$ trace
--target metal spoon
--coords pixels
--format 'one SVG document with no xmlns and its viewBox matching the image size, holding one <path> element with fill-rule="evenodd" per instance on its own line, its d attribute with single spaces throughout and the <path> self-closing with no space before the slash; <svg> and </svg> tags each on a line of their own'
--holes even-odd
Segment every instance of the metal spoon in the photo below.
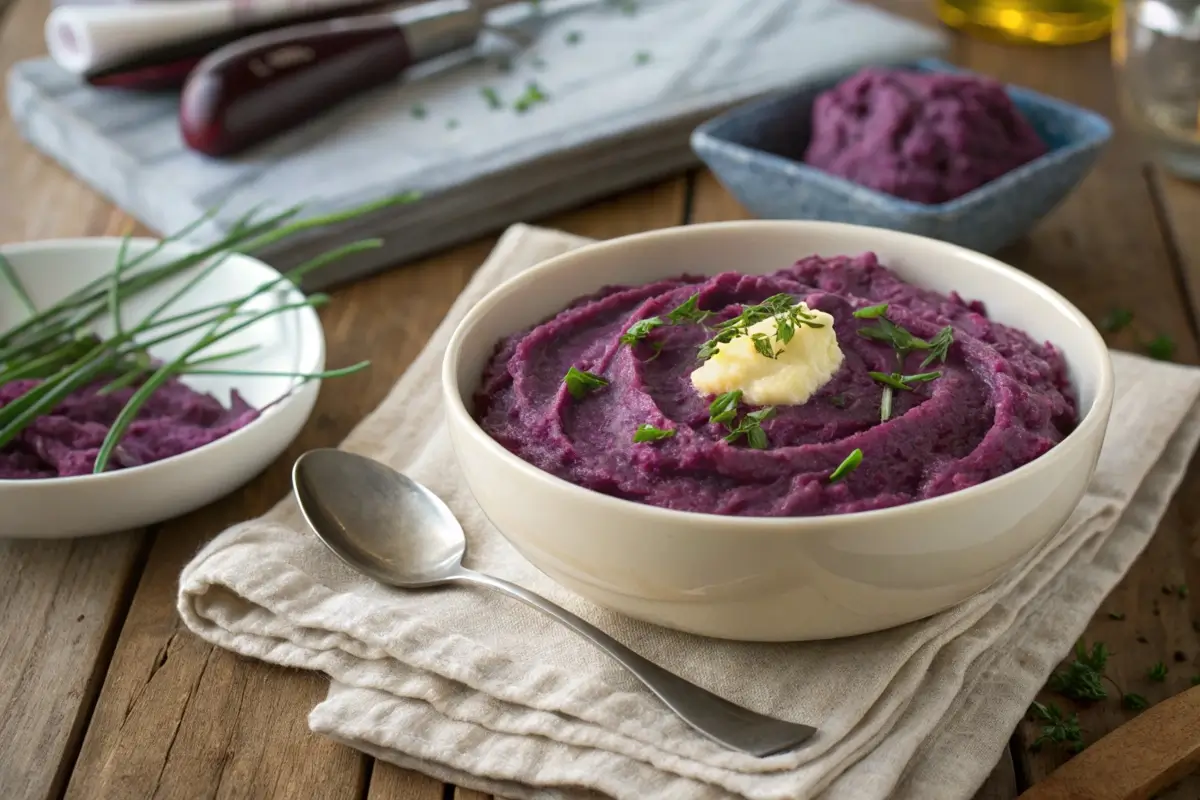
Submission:
<svg viewBox="0 0 1200 800">
<path fill-rule="evenodd" d="M 349 566 L 382 583 L 404 589 L 421 589 L 456 583 L 480 585 L 495 589 L 542 611 L 589 640 L 626 668 L 683 720 L 710 739 L 730 748 L 761 757 L 787 751 L 805 742 L 817 732 L 814 728 L 761 715 L 732 703 L 657 666 L 572 613 L 516 585 L 461 566 L 466 546 L 463 530 L 447 506 L 426 488 L 377 461 L 341 451 L 323 448 L 303 454 L 293 467 L 293 486 L 304 517 L 321 540 Z"/>
</svg>

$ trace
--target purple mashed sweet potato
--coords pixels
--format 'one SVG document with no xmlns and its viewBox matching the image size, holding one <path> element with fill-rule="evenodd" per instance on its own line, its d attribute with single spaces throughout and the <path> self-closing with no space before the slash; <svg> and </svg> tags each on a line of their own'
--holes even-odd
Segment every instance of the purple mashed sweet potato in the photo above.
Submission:
<svg viewBox="0 0 1200 800">
<path fill-rule="evenodd" d="M 1023 332 L 989 320 L 982 305 L 908 285 L 868 253 L 857 257 L 807 258 L 772 275 L 750 276 L 729 272 L 710 278 L 684 276 L 635 287 L 610 287 L 576 301 L 553 318 L 503 340 L 485 369 L 475 401 L 477 419 L 487 433 L 520 458 L 567 481 L 612 496 L 671 509 L 740 516 L 806 516 L 845 513 L 900 505 L 974 486 L 1013 470 L 1050 450 L 1076 426 L 1077 412 L 1063 357 L 1052 344 L 1036 342 Z M 691 383 L 699 345 L 713 335 L 710 327 L 779 292 L 832 315 L 844 360 L 834 378 L 803 405 L 782 406 L 762 426 L 770 444 L 764 450 L 725 442 L 726 427 L 709 422 L 710 397 L 700 396 Z M 880 422 L 883 386 L 867 373 L 895 370 L 896 355 L 890 343 L 858 335 L 878 320 L 855 318 L 853 311 L 887 301 L 888 319 L 927 341 L 948 324 L 955 332 L 939 377 L 895 394 L 891 419 Z M 699 307 L 716 313 L 703 324 L 662 325 L 634 347 L 618 339 L 634 322 L 665 314 L 698 293 Z M 602 376 L 610 383 L 576 400 L 563 385 L 570 366 Z M 864 453 L 860 467 L 844 479 L 832 483 L 828 477 L 856 447 Z M 676 433 L 668 439 L 634 444 L 632 434 L 644 422 Z M 921 373 L 922 352 L 909 354 L 903 372 Z"/>
<path fill-rule="evenodd" d="M 961 196 L 1048 152 L 1045 144 L 1015 106 L 999 82 L 976 76 L 875 68 L 867 68 L 818 96 L 813 107 L 811 138 L 803 159 L 806 163 L 857 184 L 912 201 L 929 204 L 945 202 Z"/>
<path fill-rule="evenodd" d="M 104 395 L 97 393 L 109 381 L 105 380 L 71 394 L 52 411 L 36 419 L 12 442 L 0 449 L 0 479 L 37 479 L 91 474 L 101 445 L 110 427 L 135 390 L 132 386 Z M 235 391 L 231 392 L 231 403 L 228 409 L 212 396 L 198 392 L 173 379 L 152 394 L 115 449 L 109 463 L 109 469 L 137 466 L 165 459 L 203 446 L 247 425 L 260 414 Z M 38 380 L 19 380 L 0 386 L 0 409 L 38 384 Z"/>
</svg>

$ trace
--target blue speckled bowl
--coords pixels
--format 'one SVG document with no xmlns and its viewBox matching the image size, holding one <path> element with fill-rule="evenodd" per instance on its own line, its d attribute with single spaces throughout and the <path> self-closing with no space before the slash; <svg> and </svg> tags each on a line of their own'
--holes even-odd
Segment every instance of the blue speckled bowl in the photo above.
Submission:
<svg viewBox="0 0 1200 800">
<path fill-rule="evenodd" d="M 991 253 L 1023 236 L 1082 180 L 1111 136 L 1111 124 L 1100 115 L 1026 89 L 1009 86 L 1006 91 L 1050 148 L 1048 153 L 948 203 L 920 204 L 851 183 L 802 163 L 810 132 L 810 111 L 817 95 L 849 76 L 849 72 L 735 108 L 695 129 L 691 146 L 728 189 L 755 217 L 771 219 L 804 219 L 848 222 L 911 232 Z M 907 67 L 932 72 L 963 72 L 950 64 L 925 59 Z"/>
</svg>

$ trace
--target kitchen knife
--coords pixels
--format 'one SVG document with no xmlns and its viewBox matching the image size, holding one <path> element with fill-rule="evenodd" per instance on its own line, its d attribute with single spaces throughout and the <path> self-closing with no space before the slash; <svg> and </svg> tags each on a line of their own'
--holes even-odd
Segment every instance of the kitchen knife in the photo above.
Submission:
<svg viewBox="0 0 1200 800">
<path fill-rule="evenodd" d="M 483 10 L 498 3 L 472 3 L 465 0 L 438 0 L 394 12 L 287 27 L 240 40 L 213 53 L 198 64 L 186 82 L 181 98 L 180 127 L 184 142 L 195 151 L 214 157 L 230 156 L 312 118 L 349 97 L 396 78 L 411 65 L 473 46 L 483 30 Z"/>
</svg>

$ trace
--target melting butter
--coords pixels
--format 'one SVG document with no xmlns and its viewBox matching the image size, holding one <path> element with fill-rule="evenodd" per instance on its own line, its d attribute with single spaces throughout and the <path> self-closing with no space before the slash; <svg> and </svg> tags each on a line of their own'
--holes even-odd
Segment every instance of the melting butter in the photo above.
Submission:
<svg viewBox="0 0 1200 800">
<path fill-rule="evenodd" d="M 800 311 L 813 317 L 823 327 L 815 328 L 805 325 L 797 325 L 792 339 L 785 344 L 778 342 L 775 318 L 763 320 L 751 326 L 748 335 L 740 336 L 725 344 L 721 344 L 717 353 L 692 372 L 691 381 L 701 395 L 718 395 L 741 389 L 743 402 L 754 405 L 799 405 L 805 403 L 822 387 L 832 379 L 845 358 L 835 336 L 833 316 L 822 311 L 809 309 L 803 302 L 795 307 Z M 778 357 L 770 358 L 757 351 L 752 340 L 754 334 L 767 335 Z"/>
</svg>

